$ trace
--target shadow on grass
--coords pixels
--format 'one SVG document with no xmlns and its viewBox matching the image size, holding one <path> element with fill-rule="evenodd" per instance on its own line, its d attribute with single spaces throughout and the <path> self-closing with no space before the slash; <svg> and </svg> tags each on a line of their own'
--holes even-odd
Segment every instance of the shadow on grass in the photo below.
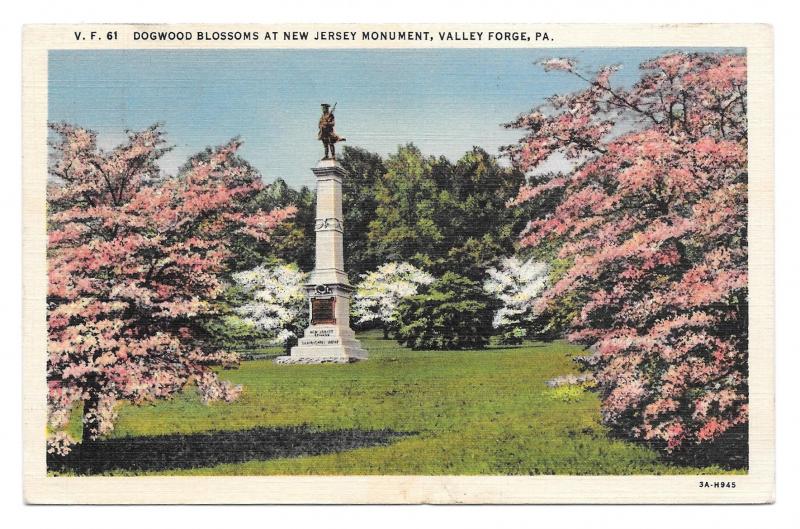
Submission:
<svg viewBox="0 0 800 529">
<path fill-rule="evenodd" d="M 387 445 L 400 438 L 414 434 L 387 430 L 360 430 L 356 429 L 324 431 L 305 426 L 280 428 L 259 428 L 235 431 L 221 431 L 184 435 L 180 434 L 134 437 L 100 440 L 86 446 L 78 445 L 66 456 L 47 454 L 48 471 L 58 473 L 99 474 L 114 471 L 130 471 L 137 472 L 206 467 L 229 463 L 238 463 L 247 461 L 318 455 L 380 445 Z"/>
<path fill-rule="evenodd" d="M 610 435 L 614 438 L 653 449 L 659 453 L 661 462 L 668 465 L 685 466 L 699 468 L 712 467 L 716 466 L 724 470 L 749 470 L 749 438 L 747 425 L 739 425 L 728 430 L 715 440 L 698 447 L 692 444 L 671 453 L 667 453 L 665 443 L 638 440 L 632 439 L 627 429 L 610 430 Z"/>
<path fill-rule="evenodd" d="M 700 467 L 715 465 L 727 470 L 744 470 L 749 468 L 749 440 L 748 429 L 746 425 L 739 425 L 728 430 L 712 443 L 708 444 L 703 450 L 689 451 L 675 454 L 674 460 L 682 464 Z"/>
</svg>

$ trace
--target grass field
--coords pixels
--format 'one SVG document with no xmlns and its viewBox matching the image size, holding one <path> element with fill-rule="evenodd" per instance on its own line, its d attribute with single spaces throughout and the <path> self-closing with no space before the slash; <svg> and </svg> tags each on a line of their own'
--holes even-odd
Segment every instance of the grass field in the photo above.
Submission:
<svg viewBox="0 0 800 529">
<path fill-rule="evenodd" d="M 370 353 L 369 361 L 346 365 L 276 365 L 268 360 L 245 361 L 238 370 L 222 371 L 222 376 L 246 387 L 238 402 L 203 405 L 193 391 L 154 405 L 122 407 L 113 438 L 122 438 L 221 431 L 234 432 L 260 427 L 277 428 L 304 427 L 306 432 L 377 431 L 406 433 L 371 446 L 309 456 L 284 457 L 161 471 L 165 474 L 243 475 L 292 474 L 459 474 L 464 475 L 724 473 L 717 467 L 702 469 L 669 465 L 660 460 L 656 452 L 644 446 L 611 438 L 599 421 L 599 402 L 595 394 L 574 388 L 554 390 L 544 384 L 549 378 L 577 371 L 570 358 L 581 351 L 565 343 L 532 343 L 519 347 L 495 347 L 480 351 L 411 351 L 370 331 L 359 336 Z M 111 473 L 125 474 L 133 471 L 118 470 Z"/>
</svg>

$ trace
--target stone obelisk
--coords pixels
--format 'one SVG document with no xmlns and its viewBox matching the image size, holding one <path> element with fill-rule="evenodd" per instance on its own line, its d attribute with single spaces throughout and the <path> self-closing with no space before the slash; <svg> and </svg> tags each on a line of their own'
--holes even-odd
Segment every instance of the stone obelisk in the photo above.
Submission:
<svg viewBox="0 0 800 529">
<path fill-rule="evenodd" d="M 315 267 L 305 287 L 309 301 L 310 325 L 291 352 L 290 356 L 280 357 L 277 363 L 319 363 L 330 362 L 345 363 L 368 358 L 367 351 L 361 346 L 349 324 L 350 299 L 353 289 L 344 270 L 343 242 L 342 181 L 348 175 L 343 167 L 333 159 L 323 159 L 312 170 L 316 177 L 317 199 L 315 229 L 316 234 Z"/>
</svg>

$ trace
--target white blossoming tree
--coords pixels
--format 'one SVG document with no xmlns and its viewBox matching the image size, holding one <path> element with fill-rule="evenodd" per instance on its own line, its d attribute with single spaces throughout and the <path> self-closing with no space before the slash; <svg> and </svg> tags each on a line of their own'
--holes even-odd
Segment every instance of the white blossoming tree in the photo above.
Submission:
<svg viewBox="0 0 800 529">
<path fill-rule="evenodd" d="M 296 343 L 299 335 L 308 326 L 308 306 L 303 285 L 307 279 L 307 274 L 303 272 L 294 264 L 272 266 L 262 265 L 250 270 L 234 274 L 233 279 L 242 290 L 248 301 L 236 308 L 236 312 L 244 319 L 272 338 L 272 344 L 283 345 L 287 350 Z"/>
<path fill-rule="evenodd" d="M 524 261 L 512 256 L 504 259 L 498 268 L 491 268 L 487 270 L 487 278 L 484 283 L 484 289 L 486 293 L 498 299 L 503 305 L 495 313 L 493 319 L 493 327 L 499 330 L 501 334 L 501 339 L 504 343 L 517 344 L 529 336 L 531 325 L 535 317 L 533 306 L 533 301 L 542 293 L 548 282 L 549 269 L 546 264 L 532 259 Z"/>
<path fill-rule="evenodd" d="M 384 336 L 388 338 L 388 333 L 396 329 L 398 304 L 402 299 L 417 294 L 420 286 L 431 284 L 435 279 L 432 275 L 404 262 L 391 262 L 380 266 L 377 270 L 361 275 L 361 281 L 357 286 L 352 305 L 352 314 L 354 322 L 358 325 L 366 326 L 370 325 L 381 326 L 384 331 Z"/>
</svg>

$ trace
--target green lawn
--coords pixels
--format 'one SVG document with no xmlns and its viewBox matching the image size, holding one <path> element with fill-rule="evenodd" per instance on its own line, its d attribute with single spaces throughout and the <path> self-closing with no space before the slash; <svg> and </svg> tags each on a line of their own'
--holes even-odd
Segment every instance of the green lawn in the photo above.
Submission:
<svg viewBox="0 0 800 529">
<path fill-rule="evenodd" d="M 165 474 L 247 475 L 288 474 L 513 474 L 617 474 L 722 473 L 720 469 L 670 466 L 659 460 L 657 453 L 643 446 L 608 438 L 606 429 L 599 423 L 599 401 L 594 394 L 580 390 L 551 390 L 544 384 L 551 377 L 577 371 L 570 357 L 581 350 L 564 343 L 532 343 L 522 347 L 492 348 L 481 351 L 411 351 L 372 332 L 359 335 L 370 354 L 369 361 L 346 365 L 280 366 L 268 360 L 244 361 L 239 369 L 221 372 L 223 377 L 246 387 L 237 402 L 203 405 L 192 391 L 155 405 L 122 407 L 114 437 L 249 429 L 254 427 L 308 425 L 319 430 L 384 429 L 415 433 L 385 445 L 314 456 L 255 461 L 184 470 L 169 470 Z"/>
</svg>

